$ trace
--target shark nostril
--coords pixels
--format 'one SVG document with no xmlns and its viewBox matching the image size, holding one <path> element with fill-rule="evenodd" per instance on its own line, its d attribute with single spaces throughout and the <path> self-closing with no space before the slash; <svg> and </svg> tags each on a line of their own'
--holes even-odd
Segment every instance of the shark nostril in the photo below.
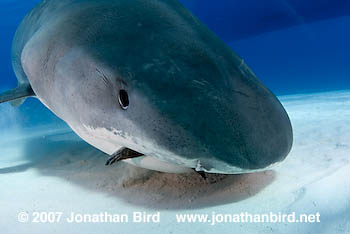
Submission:
<svg viewBox="0 0 350 234">
<path fill-rule="evenodd" d="M 123 89 L 122 88 L 119 92 L 119 95 L 118 100 L 120 105 L 122 109 L 126 110 L 129 106 L 129 99 L 127 91 Z"/>
</svg>

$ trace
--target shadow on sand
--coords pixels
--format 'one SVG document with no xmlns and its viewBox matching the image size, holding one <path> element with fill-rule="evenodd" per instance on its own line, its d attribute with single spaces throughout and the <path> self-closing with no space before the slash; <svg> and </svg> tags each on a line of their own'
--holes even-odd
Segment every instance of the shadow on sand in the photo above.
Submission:
<svg viewBox="0 0 350 234">
<path fill-rule="evenodd" d="M 68 182 L 96 192 L 104 193 L 111 197 L 121 199 L 133 205 L 151 209 L 189 209 L 209 207 L 242 201 L 257 194 L 272 182 L 275 178 L 274 170 L 250 174 L 232 175 L 207 174 L 208 178 L 205 182 L 197 173 L 185 174 L 171 174 L 155 172 L 134 167 L 125 163 L 118 163 L 112 166 L 106 167 L 105 163 L 107 156 L 85 143 L 72 133 L 53 135 L 31 139 L 23 142 L 23 154 L 30 163 L 8 168 L 0 168 L 0 174 L 22 172 L 30 168 L 36 168 L 42 175 L 60 177 Z"/>
</svg>

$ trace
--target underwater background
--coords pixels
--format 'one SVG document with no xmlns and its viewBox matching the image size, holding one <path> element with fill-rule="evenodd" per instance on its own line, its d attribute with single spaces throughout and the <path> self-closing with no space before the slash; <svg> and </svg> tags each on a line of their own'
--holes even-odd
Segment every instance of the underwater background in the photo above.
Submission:
<svg viewBox="0 0 350 234">
<path fill-rule="evenodd" d="M 263 83 L 277 95 L 305 93 L 345 89 L 350 89 L 350 29 L 350 1 L 344 0 L 253 0 L 232 0 L 228 1 L 194 0 L 182 0 L 180 1 L 242 57 Z M 17 81 L 11 66 L 11 43 L 16 30 L 22 19 L 40 0 L 0 0 L 0 92 L 15 87 Z M 6 128 L 19 127 L 28 127 L 53 123 L 61 128 L 65 125 L 42 106 L 38 100 L 29 99 L 16 112 L 21 114 L 0 120 L 0 125 Z M 5 106 L 0 108 L 9 108 L 9 104 Z"/>
<path fill-rule="evenodd" d="M 35 98 L 29 98 L 19 108 L 14 108 L 8 103 L 0 104 L 0 233 L 12 234 L 27 233 L 152 233 L 156 234 L 175 233 L 236 233 L 251 234 L 298 233 L 337 234 L 350 233 L 350 123 L 350 0 L 179 0 L 245 60 L 248 65 L 263 83 L 276 94 L 289 114 L 293 126 L 294 136 L 293 149 L 284 162 L 272 170 L 250 174 L 217 176 L 208 173 L 209 183 L 196 174 L 171 174 L 148 171 L 122 163 L 109 167 L 105 166 L 107 155 L 90 146 L 74 134 L 71 129 Z M 66 223 L 43 224 L 18 222 L 17 215 L 23 212 L 52 211 L 94 213 L 105 211 L 112 213 L 131 213 L 135 211 L 162 211 L 162 222 L 155 224 L 84 224 L 74 225 Z M 0 92 L 16 87 L 17 83 L 11 64 L 11 44 L 15 32 L 23 17 L 41 0 L 0 0 Z M 222 214 L 245 212 L 257 214 L 269 212 L 321 214 L 321 223 L 250 223 L 209 225 L 201 223 L 176 224 L 174 217 L 176 212 L 209 214 L 213 212 Z"/>
</svg>

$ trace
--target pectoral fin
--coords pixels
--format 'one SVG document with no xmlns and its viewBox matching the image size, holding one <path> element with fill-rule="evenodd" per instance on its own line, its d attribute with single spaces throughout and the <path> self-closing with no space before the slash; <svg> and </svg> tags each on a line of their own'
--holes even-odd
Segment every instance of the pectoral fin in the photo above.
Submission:
<svg viewBox="0 0 350 234">
<path fill-rule="evenodd" d="M 0 103 L 8 102 L 10 101 L 12 105 L 17 107 L 18 106 L 22 104 L 27 97 L 35 96 L 35 94 L 33 90 L 29 84 L 21 84 L 23 85 L 19 85 L 17 88 L 10 90 L 9 90 L 1 94 L 0 95 Z"/>
</svg>

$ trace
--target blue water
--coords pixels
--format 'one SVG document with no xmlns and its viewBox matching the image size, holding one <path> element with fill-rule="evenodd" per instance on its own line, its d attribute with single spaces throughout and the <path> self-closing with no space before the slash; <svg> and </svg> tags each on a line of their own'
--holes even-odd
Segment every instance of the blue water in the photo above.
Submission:
<svg viewBox="0 0 350 234">
<path fill-rule="evenodd" d="M 215 32 L 239 54 L 240 54 L 257 75 L 275 94 L 280 95 L 298 93 L 306 93 L 350 88 L 350 1 L 346 0 L 245 0 L 216 1 L 208 0 L 182 0 L 180 1 Z M 24 16 L 40 0 L 1 0 L 0 5 L 0 91 L 16 86 L 16 79 L 12 70 L 10 56 L 11 42 L 17 27 Z M 37 100 L 29 100 L 18 110 L 25 113 L 18 122 L 28 125 L 41 122 L 44 116 L 49 121 L 57 120 Z M 40 111 L 41 115 L 26 114 Z"/>
</svg>

